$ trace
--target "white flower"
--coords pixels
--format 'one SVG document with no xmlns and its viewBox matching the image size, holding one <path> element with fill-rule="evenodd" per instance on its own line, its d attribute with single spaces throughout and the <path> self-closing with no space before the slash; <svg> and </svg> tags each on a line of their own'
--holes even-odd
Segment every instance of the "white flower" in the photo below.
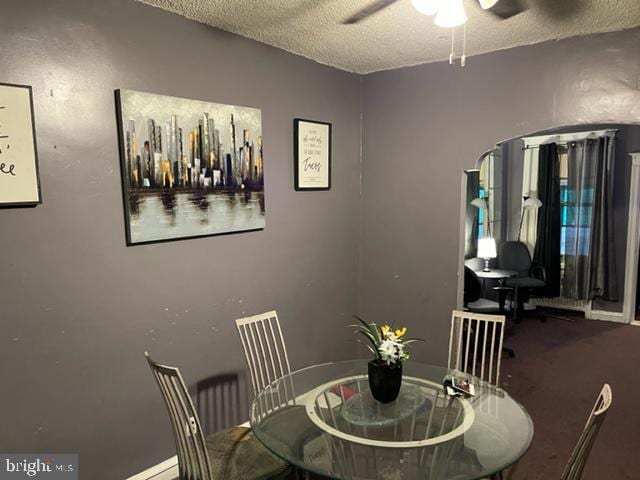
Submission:
<svg viewBox="0 0 640 480">
<path fill-rule="evenodd" d="M 381 359 L 388 365 L 398 362 L 404 355 L 404 345 L 393 340 L 389 339 L 384 339 L 380 344 L 378 348 L 380 355 Z"/>
</svg>

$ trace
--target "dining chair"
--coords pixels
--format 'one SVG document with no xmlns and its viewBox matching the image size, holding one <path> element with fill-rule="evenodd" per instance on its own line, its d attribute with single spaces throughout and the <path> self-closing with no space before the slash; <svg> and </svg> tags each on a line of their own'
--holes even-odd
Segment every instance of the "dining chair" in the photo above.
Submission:
<svg viewBox="0 0 640 480">
<path fill-rule="evenodd" d="M 603 388 L 598 396 L 578 441 L 566 466 L 560 480 L 580 480 L 589 455 L 598 433 L 603 423 L 607 413 L 612 403 L 612 392 L 609 384 L 604 384 Z"/>
<path fill-rule="evenodd" d="M 458 370 L 463 373 L 470 374 L 495 385 L 499 386 L 501 361 L 505 324 L 505 316 L 474 313 L 462 311 L 453 311 L 451 324 L 448 361 L 448 368 Z"/>
<path fill-rule="evenodd" d="M 276 310 L 234 320 L 236 325 L 240 338 L 254 394 L 254 398 L 259 397 L 252 414 L 252 418 L 261 418 L 276 413 L 282 409 L 290 409 L 296 412 L 289 424 L 281 426 L 286 430 L 304 431 L 307 426 L 311 426 L 309 435 L 318 436 L 315 428 L 311 425 L 304 406 L 297 404 L 296 396 L 291 378 L 285 381 L 278 381 L 291 373 L 286 346 Z M 318 478 L 308 472 L 295 469 L 293 475 L 296 480 L 313 480 Z M 287 436 L 275 428 L 270 433 L 275 438 Z"/>
<path fill-rule="evenodd" d="M 511 270 L 518 273 L 513 277 L 506 279 L 505 285 L 514 288 L 514 301 L 515 305 L 513 313 L 513 317 L 516 322 L 520 322 L 520 313 L 522 312 L 525 299 L 523 293 L 542 289 L 546 284 L 546 271 L 544 267 L 533 263 L 528 248 L 523 242 L 517 241 L 506 241 L 500 247 L 500 251 L 498 256 L 500 269 Z M 545 317 L 540 319 L 544 321 Z"/>
<path fill-rule="evenodd" d="M 292 471 L 290 465 L 268 451 L 255 437 L 248 427 L 235 427 L 211 434 L 205 439 L 199 419 L 180 372 L 178 368 L 157 363 L 145 352 L 146 358 L 162 394 L 170 418 L 177 450 L 179 479 L 190 480 L 248 480 L 281 479 L 290 478 Z"/>
<path fill-rule="evenodd" d="M 253 391 L 255 397 L 273 382 L 291 373 L 287 351 L 276 311 L 270 311 L 261 314 L 234 320 L 239 334 L 251 380 Z M 286 392 L 287 399 L 291 399 L 292 392 Z"/>
</svg>

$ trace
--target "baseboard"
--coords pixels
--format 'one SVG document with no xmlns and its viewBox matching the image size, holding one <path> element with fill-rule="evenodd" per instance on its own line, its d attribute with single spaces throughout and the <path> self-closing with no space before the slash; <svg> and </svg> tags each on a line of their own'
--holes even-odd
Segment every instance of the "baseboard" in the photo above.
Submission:
<svg viewBox="0 0 640 480">
<path fill-rule="evenodd" d="M 164 461 L 157 465 L 151 467 L 144 471 L 130 477 L 126 480 L 176 480 L 178 477 L 178 466 L 177 455 Z"/>
<path fill-rule="evenodd" d="M 586 319 L 596 320 L 607 321 L 626 324 L 623 313 L 621 312 L 617 312 L 598 310 L 590 310 L 584 314 Z"/>
</svg>

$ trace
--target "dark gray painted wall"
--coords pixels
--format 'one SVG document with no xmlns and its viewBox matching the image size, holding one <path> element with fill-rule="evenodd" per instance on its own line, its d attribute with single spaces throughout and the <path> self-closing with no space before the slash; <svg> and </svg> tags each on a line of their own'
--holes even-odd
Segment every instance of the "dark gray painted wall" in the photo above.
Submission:
<svg viewBox="0 0 640 480">
<path fill-rule="evenodd" d="M 0 303 L 2 307 L 0 346 L 1 415 L 0 452 L 80 452 L 81 479 L 120 479 L 176 454 L 167 415 L 142 353 L 147 349 L 159 360 L 181 366 L 188 383 L 219 372 L 245 369 L 233 323 L 235 318 L 276 308 L 280 315 L 294 367 L 352 356 L 347 341 L 319 340 L 332 331 L 342 332 L 356 306 L 358 269 L 361 82 L 360 78 L 129 0 L 1 0 L 0 17 L 0 81 L 33 85 L 44 204 L 34 209 L 0 210 Z M 114 97 L 117 88 L 128 88 L 184 97 L 262 108 L 266 173 L 266 230 L 258 232 L 126 248 L 125 243 Z M 293 188 L 292 121 L 296 116 L 334 122 L 333 180 L 330 192 L 295 192 Z"/>
<path fill-rule="evenodd" d="M 363 220 L 360 310 L 362 314 L 375 319 L 394 319 L 412 324 L 414 333 L 427 339 L 427 344 L 414 357 L 439 362 L 445 361 L 451 309 L 455 307 L 458 263 L 461 171 L 474 166 L 479 156 L 499 141 L 554 127 L 587 123 L 640 123 L 640 30 L 576 38 L 502 51 L 470 58 L 465 68 L 453 67 L 444 62 L 367 75 L 364 82 L 363 197 Z"/>
<path fill-rule="evenodd" d="M 416 358 L 443 362 L 449 312 L 455 303 L 461 171 L 499 140 L 558 125 L 581 122 L 632 122 L 640 119 L 638 86 L 640 31 L 569 40 L 475 57 L 464 70 L 441 63 L 371 75 L 364 78 L 364 167 L 359 164 L 362 79 L 128 0 L 3 0 L 0 21 L 1 81 L 31 84 L 34 88 L 44 205 L 30 210 L 0 210 L 2 220 L 0 286 L 2 309 L 0 361 L 2 428 L 0 451 L 78 451 L 81 455 L 82 479 L 119 479 L 170 456 L 175 452 L 162 402 L 141 353 L 147 349 L 159 359 L 181 365 L 190 384 L 213 373 L 244 369 L 232 318 L 273 308 L 279 309 L 294 366 L 353 356 L 348 343 L 320 339 L 340 331 L 358 304 L 369 318 L 405 322 L 428 342 L 414 353 Z M 266 164 L 267 228 L 261 232 L 125 248 L 113 89 L 126 88 L 262 108 Z M 292 117 L 323 119 L 334 123 L 333 186 L 331 192 L 295 193 L 292 186 Z M 362 219 L 363 260 L 359 273 L 359 232 Z M 360 172 L 364 177 L 363 206 L 358 195 Z"/>
</svg>

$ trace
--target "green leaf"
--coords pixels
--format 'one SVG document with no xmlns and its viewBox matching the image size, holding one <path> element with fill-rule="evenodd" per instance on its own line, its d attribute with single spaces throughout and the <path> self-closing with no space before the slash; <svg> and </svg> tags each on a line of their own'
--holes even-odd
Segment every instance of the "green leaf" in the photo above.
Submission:
<svg viewBox="0 0 640 480">
<path fill-rule="evenodd" d="M 382 337 L 378 328 L 375 323 L 369 323 L 365 321 L 365 320 L 354 314 L 351 315 L 358 320 L 374 337 L 374 343 L 377 347 L 382 341 Z"/>
<path fill-rule="evenodd" d="M 355 339 L 354 341 L 362 345 L 363 345 L 370 350 L 373 355 L 377 358 L 379 358 L 379 352 L 376 350 L 375 350 L 368 344 L 359 340 Z"/>
<path fill-rule="evenodd" d="M 348 325 L 354 329 L 354 334 L 360 334 L 364 335 L 371 344 L 371 345 L 376 352 L 378 349 L 378 343 L 376 342 L 376 338 L 372 331 L 371 327 L 368 324 L 364 323 L 364 325 L 356 324 Z"/>
</svg>

